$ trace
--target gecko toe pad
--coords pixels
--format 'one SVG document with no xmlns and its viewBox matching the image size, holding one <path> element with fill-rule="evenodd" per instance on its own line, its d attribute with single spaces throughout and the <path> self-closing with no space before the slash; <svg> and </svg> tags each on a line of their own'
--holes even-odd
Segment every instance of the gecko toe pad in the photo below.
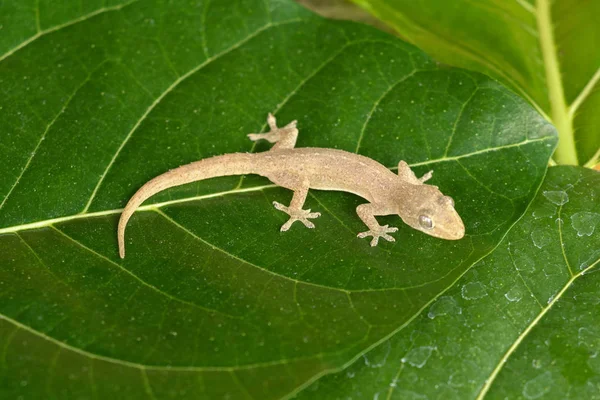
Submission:
<svg viewBox="0 0 600 400">
<path fill-rule="evenodd" d="M 276 209 L 284 212 L 290 216 L 289 220 L 281 226 L 280 231 L 284 232 L 288 230 L 295 221 L 299 221 L 303 223 L 307 228 L 315 228 L 315 225 L 308 219 L 313 219 L 318 217 L 321 215 L 318 211 L 313 213 L 310 209 L 306 210 L 298 209 L 292 209 L 279 203 L 275 201 L 273 204 Z"/>
<path fill-rule="evenodd" d="M 369 244 L 373 247 L 377 246 L 379 242 L 379 238 L 382 238 L 390 242 L 395 242 L 395 238 L 387 234 L 395 232 L 399 229 L 395 227 L 390 227 L 387 225 L 379 226 L 377 229 L 359 233 L 356 237 L 363 238 L 367 237 L 372 235 L 373 238 Z"/>
</svg>

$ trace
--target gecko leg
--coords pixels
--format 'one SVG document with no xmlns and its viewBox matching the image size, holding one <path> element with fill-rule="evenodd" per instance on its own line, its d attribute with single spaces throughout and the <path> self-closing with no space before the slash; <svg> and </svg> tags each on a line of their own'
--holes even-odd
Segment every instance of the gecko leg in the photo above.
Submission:
<svg viewBox="0 0 600 400">
<path fill-rule="evenodd" d="M 252 133 L 248 134 L 249 139 L 253 141 L 266 140 L 272 143 L 276 143 L 271 150 L 284 149 L 290 149 L 295 147 L 298 134 L 298 130 L 296 127 L 297 121 L 293 121 L 284 127 L 281 128 L 277 127 L 276 119 L 273 115 L 269 113 L 267 121 L 270 128 L 269 132 L 264 134 Z"/>
<path fill-rule="evenodd" d="M 308 193 L 308 185 L 294 191 L 293 197 L 289 207 L 283 205 L 275 201 L 273 204 L 276 209 L 287 213 L 290 217 L 288 221 L 281 226 L 280 231 L 287 231 L 295 221 L 299 221 L 309 228 L 314 228 L 315 226 L 308 218 L 316 218 L 322 215 L 318 212 L 312 213 L 310 209 L 304 211 L 302 208 Z"/>
<path fill-rule="evenodd" d="M 367 226 L 369 229 L 368 231 L 359 233 L 356 237 L 363 238 L 369 236 L 373 237 L 370 244 L 372 247 L 377 246 L 380 237 L 391 242 L 395 242 L 395 239 L 387 233 L 397 232 L 398 228 L 386 225 L 380 226 L 375 217 L 375 215 L 387 215 L 389 214 L 385 208 L 376 204 L 369 204 L 371 203 L 358 206 L 356 210 L 358 215 Z"/>
</svg>

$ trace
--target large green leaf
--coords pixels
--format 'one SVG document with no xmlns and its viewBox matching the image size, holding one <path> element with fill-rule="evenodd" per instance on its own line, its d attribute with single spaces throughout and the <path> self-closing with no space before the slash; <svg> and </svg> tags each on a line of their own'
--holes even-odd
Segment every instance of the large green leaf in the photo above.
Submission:
<svg viewBox="0 0 600 400">
<path fill-rule="evenodd" d="M 309 388 L 301 398 L 337 399 L 341 398 L 416 399 L 436 398 L 453 399 L 485 398 L 498 399 L 600 399 L 600 319 L 598 313 L 600 286 L 599 262 L 600 258 L 600 173 L 576 167 L 552 167 L 539 193 L 526 213 L 493 253 L 476 264 L 447 291 L 440 294 L 433 304 L 393 337 L 369 352 L 345 371 L 322 379 Z"/>
<path fill-rule="evenodd" d="M 562 0 L 452 0 L 352 0 L 363 6 L 398 30 L 403 36 L 441 61 L 453 65 L 484 72 L 499 79 L 516 90 L 549 116 L 559 131 L 560 141 L 556 156 L 558 162 L 571 164 L 600 162 L 600 118 L 597 111 L 600 106 L 600 25 L 596 22 L 600 11 L 600 1 Z"/>
<path fill-rule="evenodd" d="M 54 1 L 52 14 L 38 13 L 42 33 L 24 31 L 25 24 L 7 25 L 9 46 L 0 63 L 1 102 L 0 191 L 0 398 L 90 398 L 280 398 L 296 392 L 323 374 L 342 368 L 407 324 L 482 257 L 489 253 L 526 209 L 537 190 L 556 142 L 555 129 L 517 96 L 480 74 L 439 67 L 416 48 L 361 24 L 324 21 L 288 1 L 241 0 L 183 3 L 140 1 L 121 6 L 74 12 Z M 401 225 L 395 242 L 373 247 L 355 237 L 364 228 L 353 209 L 364 201 L 348 193 L 313 192 L 307 206 L 322 213 L 315 231 L 296 226 L 284 235 L 277 230 L 286 217 L 272 208 L 271 201 L 289 201 L 291 193 L 256 177 L 215 179 L 170 190 L 152 199 L 129 222 L 127 259 L 119 260 L 116 247 L 116 224 L 121 208 L 136 189 L 153 176 L 184 163 L 217 154 L 266 149 L 265 144 L 254 148 L 244 134 L 264 130 L 266 113 L 275 112 L 282 123 L 299 118 L 299 146 L 334 147 L 365 154 L 393 168 L 404 158 L 419 175 L 435 168 L 433 182 L 454 199 L 465 222 L 468 236 L 457 242 L 438 240 Z M 399 217 L 386 217 L 384 222 L 399 225 Z"/>
</svg>

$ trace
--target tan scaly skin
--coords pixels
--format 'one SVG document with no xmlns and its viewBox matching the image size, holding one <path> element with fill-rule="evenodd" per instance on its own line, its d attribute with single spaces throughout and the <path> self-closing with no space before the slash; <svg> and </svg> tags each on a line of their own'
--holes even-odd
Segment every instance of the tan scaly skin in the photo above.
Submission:
<svg viewBox="0 0 600 400">
<path fill-rule="evenodd" d="M 270 151 L 259 153 L 232 153 L 205 159 L 176 168 L 154 178 L 141 187 L 128 202 L 121 216 L 118 227 L 119 256 L 124 259 L 125 253 L 124 236 L 127 223 L 134 211 L 147 199 L 165 189 L 205 179 L 222 176 L 254 174 L 264 176 L 277 185 L 295 191 L 289 207 L 274 201 L 275 208 L 288 214 L 290 218 L 280 229 L 286 232 L 295 221 L 299 221 L 309 228 L 314 228 L 314 224 L 308 220 L 319 217 L 320 213 L 302 209 L 309 189 L 342 191 L 353 193 L 369 201 L 357 207 L 357 214 L 370 230 L 358 234 L 359 239 L 372 235 L 371 246 L 377 246 L 380 237 L 391 242 L 395 240 L 389 233 L 397 231 L 396 227 L 380 226 L 374 216 L 397 214 L 406 224 L 431 236 L 449 240 L 461 239 L 465 232 L 463 222 L 454 208 L 454 202 L 450 197 L 444 196 L 436 186 L 424 184 L 432 175 L 432 170 L 418 179 L 404 161 L 400 161 L 397 174 L 370 158 L 340 150 L 321 148 L 295 148 L 298 132 L 295 121 L 282 128 L 277 128 L 275 117 L 269 113 L 268 120 L 270 132 L 263 134 L 248 134 L 249 138 L 254 141 L 263 139 L 275 144 Z"/>
</svg>

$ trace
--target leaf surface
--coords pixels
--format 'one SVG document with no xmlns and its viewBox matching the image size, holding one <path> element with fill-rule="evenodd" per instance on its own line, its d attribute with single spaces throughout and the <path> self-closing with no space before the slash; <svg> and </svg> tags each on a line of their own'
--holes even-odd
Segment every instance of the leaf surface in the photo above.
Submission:
<svg viewBox="0 0 600 400">
<path fill-rule="evenodd" d="M 500 80 L 511 87 L 549 116 L 559 131 L 561 138 L 557 154 L 560 162 L 571 164 L 600 161 L 600 120 L 597 111 L 600 105 L 600 54 L 597 50 L 600 45 L 600 27 L 595 20 L 600 13 L 600 2 L 571 0 L 514 0 L 508 1 L 486 0 L 479 1 L 467 0 L 452 1 L 438 0 L 354 0 L 396 29 L 404 37 L 442 62 L 449 64 L 483 72 Z"/>
<path fill-rule="evenodd" d="M 419 50 L 383 33 L 358 24 L 322 20 L 289 1 L 165 2 L 140 1 L 62 19 L 56 29 L 29 40 L 24 30 L 0 63 L 2 137 L 0 199 L 0 396 L 128 398 L 282 398 L 298 391 L 323 374 L 340 369 L 403 327 L 495 246 L 528 206 L 543 177 L 556 141 L 555 129 L 522 100 L 482 74 L 439 67 Z M 347 193 L 312 191 L 306 206 L 323 214 L 312 231 L 296 225 L 287 233 L 278 232 L 286 217 L 271 207 L 274 200 L 286 203 L 292 194 L 257 176 L 220 178 L 171 189 L 152 198 L 131 220 L 127 233 L 128 257 L 120 261 L 116 247 L 116 224 L 122 207 L 141 184 L 168 169 L 212 155 L 243 151 L 264 151 L 269 147 L 250 143 L 245 134 L 264 130 L 266 113 L 274 112 L 281 123 L 299 119 L 299 147 L 331 147 L 364 154 L 392 168 L 405 159 L 419 176 L 434 168 L 433 184 L 452 197 L 466 225 L 467 236 L 458 242 L 442 241 L 410 229 L 393 216 L 379 220 L 400 227 L 395 243 L 383 243 L 375 249 L 355 236 L 364 229 L 354 210 L 365 201 Z"/>
<path fill-rule="evenodd" d="M 578 167 L 554 167 L 549 170 L 540 192 L 522 219 L 516 224 L 493 252 L 477 263 L 405 328 L 366 354 L 343 372 L 323 378 L 307 389 L 300 398 L 334 399 L 348 397 L 387 399 L 423 399 L 437 396 L 450 399 L 597 399 L 600 386 L 600 366 L 597 357 L 600 347 L 600 323 L 597 310 L 599 302 L 600 285 L 598 241 L 600 237 L 600 173 Z"/>
</svg>

